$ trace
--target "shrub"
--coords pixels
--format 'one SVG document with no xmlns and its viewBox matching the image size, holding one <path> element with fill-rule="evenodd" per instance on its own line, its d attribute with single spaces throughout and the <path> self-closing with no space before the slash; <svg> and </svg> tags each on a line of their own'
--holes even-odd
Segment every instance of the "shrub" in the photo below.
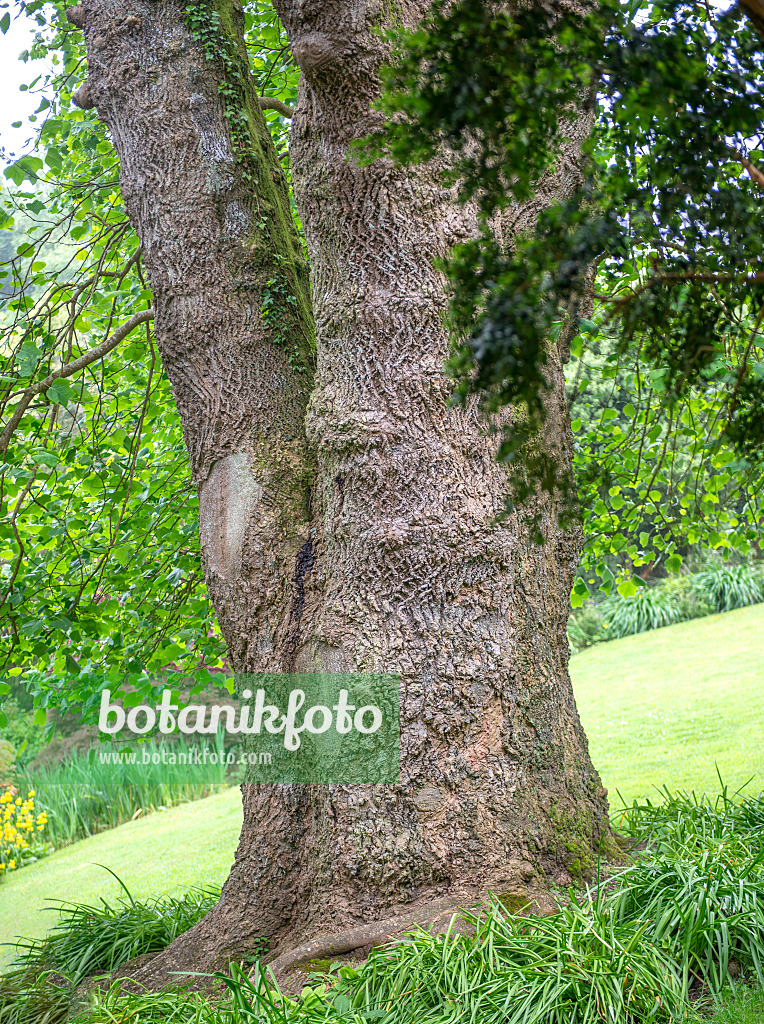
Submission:
<svg viewBox="0 0 764 1024">
<path fill-rule="evenodd" d="M 7 787 L 12 785 L 16 780 L 16 752 L 14 747 L 7 739 L 0 739 L 0 787 Z"/>
<path fill-rule="evenodd" d="M 0 877 L 16 869 L 31 859 L 35 859 L 45 849 L 39 835 L 44 830 L 47 819 L 45 812 L 35 814 L 34 804 L 35 792 L 31 789 L 24 798 L 16 788 L 11 786 L 4 789 L 0 797 Z"/>
<path fill-rule="evenodd" d="M 715 612 L 724 612 L 764 601 L 764 575 L 759 567 L 751 564 L 729 565 L 724 563 L 709 566 L 692 576 L 692 585 L 699 597 L 706 601 Z"/>
<path fill-rule="evenodd" d="M 670 576 L 661 584 L 662 589 L 669 595 L 675 604 L 680 617 L 679 621 L 685 621 L 707 616 L 715 610 L 694 584 L 692 575 L 686 574 Z"/>
<path fill-rule="evenodd" d="M 567 625 L 568 638 L 574 654 L 595 644 L 609 639 L 608 631 L 600 609 L 593 602 L 587 602 L 583 607 L 572 612 Z"/>
</svg>

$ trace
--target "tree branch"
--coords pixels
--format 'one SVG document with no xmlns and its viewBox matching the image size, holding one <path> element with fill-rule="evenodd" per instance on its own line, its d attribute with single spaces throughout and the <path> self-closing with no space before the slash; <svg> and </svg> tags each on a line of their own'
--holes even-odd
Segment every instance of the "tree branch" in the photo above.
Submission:
<svg viewBox="0 0 764 1024">
<path fill-rule="evenodd" d="M 624 298 L 616 300 L 611 296 L 594 293 L 596 298 L 613 303 L 613 308 L 619 311 L 640 295 L 646 291 L 664 284 L 669 284 L 687 281 L 700 281 L 714 283 L 739 280 L 747 284 L 754 284 L 764 281 L 764 271 L 755 272 L 742 276 L 731 273 L 718 273 L 695 271 L 687 271 L 653 275 L 639 287 L 631 289 Z"/>
<path fill-rule="evenodd" d="M 11 418 L 0 435 L 0 454 L 4 460 L 13 433 L 32 400 L 39 394 L 47 390 L 56 380 L 69 377 L 105 355 L 113 349 L 136 327 L 154 318 L 154 309 L 150 309 L 137 312 L 116 331 L 102 343 L 53 372 L 43 380 L 28 388 L 19 401 Z"/>
<path fill-rule="evenodd" d="M 738 161 L 747 172 L 750 178 L 764 191 L 764 173 L 738 150 L 728 146 L 729 151 L 736 161 Z"/>
<path fill-rule="evenodd" d="M 738 0 L 738 5 L 748 17 L 759 35 L 764 39 L 764 4 L 763 0 Z"/>
<path fill-rule="evenodd" d="M 277 111 L 285 117 L 291 119 L 295 113 L 294 109 L 285 103 L 275 98 L 267 97 L 258 97 L 258 101 L 261 109 L 264 110 L 272 109 Z"/>
</svg>

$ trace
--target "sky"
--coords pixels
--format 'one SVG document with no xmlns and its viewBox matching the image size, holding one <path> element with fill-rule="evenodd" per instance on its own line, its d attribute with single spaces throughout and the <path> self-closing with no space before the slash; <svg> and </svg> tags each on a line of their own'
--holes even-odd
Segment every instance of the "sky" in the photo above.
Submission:
<svg viewBox="0 0 764 1024">
<path fill-rule="evenodd" d="M 31 46 L 36 26 L 34 20 L 25 15 L 19 15 L 19 7 L 14 3 L 10 8 L 12 19 L 8 32 L 4 35 L 0 34 L 0 144 L 6 151 L 6 157 L 12 153 L 17 157 L 31 148 L 27 143 L 33 134 L 34 126 L 28 123 L 27 119 L 39 105 L 41 95 L 20 91 L 20 86 L 31 81 L 45 69 L 45 62 L 25 63 L 18 60 L 19 53 Z M 12 123 L 21 120 L 22 128 L 13 128 Z"/>
</svg>

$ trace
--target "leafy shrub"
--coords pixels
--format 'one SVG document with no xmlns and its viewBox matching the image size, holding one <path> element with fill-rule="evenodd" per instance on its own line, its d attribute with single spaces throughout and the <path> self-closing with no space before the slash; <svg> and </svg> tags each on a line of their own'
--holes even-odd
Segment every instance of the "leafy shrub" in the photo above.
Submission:
<svg viewBox="0 0 764 1024">
<path fill-rule="evenodd" d="M 14 747 L 8 740 L 0 739 L 0 787 L 5 787 L 10 786 L 15 782 L 16 776 L 16 752 Z"/>
<path fill-rule="evenodd" d="M 0 796 L 0 877 L 16 869 L 31 859 L 35 859 L 45 848 L 38 834 L 44 830 L 47 819 L 45 811 L 35 814 L 35 792 L 31 789 L 24 798 L 16 788 L 11 786 L 4 789 Z"/>
<path fill-rule="evenodd" d="M 0 723 L 5 716 L 5 723 L 0 726 L 0 737 L 10 742 L 16 749 L 17 762 L 22 758 L 26 763 L 34 758 L 46 744 L 44 727 L 34 723 L 34 714 L 33 697 L 21 679 L 8 678 L 3 680 L 3 684 L 0 689 L 8 688 L 8 694 L 0 700 Z"/>
<path fill-rule="evenodd" d="M 670 576 L 659 585 L 668 594 L 675 603 L 679 616 L 679 621 L 686 621 L 709 615 L 715 610 L 705 598 L 700 590 L 695 586 L 691 574 Z"/>
<path fill-rule="evenodd" d="M 600 609 L 593 602 L 588 602 L 581 608 L 573 611 L 568 621 L 567 628 L 568 637 L 572 651 L 576 653 L 590 646 L 609 639 L 608 631 Z"/>
<path fill-rule="evenodd" d="M 594 644 L 701 617 L 764 601 L 764 574 L 757 566 L 717 563 L 693 574 L 672 576 L 651 587 L 640 589 L 633 597 L 625 598 L 617 594 L 596 605 L 590 602 L 572 612 L 568 624 L 568 636 L 572 651 L 576 653 Z"/>
<path fill-rule="evenodd" d="M 619 638 L 674 624 L 681 621 L 681 614 L 677 603 L 672 594 L 660 587 L 640 589 L 634 597 L 624 598 L 619 595 L 611 598 L 603 612 L 609 638 Z"/>
<path fill-rule="evenodd" d="M 759 567 L 751 564 L 729 565 L 724 563 L 709 566 L 692 576 L 692 584 L 697 594 L 717 612 L 724 612 L 764 601 L 764 575 Z"/>
</svg>

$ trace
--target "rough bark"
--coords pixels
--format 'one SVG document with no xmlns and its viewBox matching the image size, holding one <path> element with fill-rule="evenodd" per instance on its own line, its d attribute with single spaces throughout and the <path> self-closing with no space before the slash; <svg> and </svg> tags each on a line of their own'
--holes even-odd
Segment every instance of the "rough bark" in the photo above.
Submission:
<svg viewBox="0 0 764 1024">
<path fill-rule="evenodd" d="M 281 952 L 307 938 L 406 914 L 410 908 L 449 899 L 471 902 L 492 891 L 516 896 L 587 871 L 606 827 L 606 795 L 591 764 L 571 689 L 565 626 L 580 540 L 576 530 L 560 531 L 553 499 L 538 499 L 547 543 L 538 546 L 521 518 L 495 522 L 505 498 L 506 475 L 495 459 L 496 439 L 474 407 L 450 408 L 443 281 L 431 262 L 475 229 L 474 215 L 439 184 L 437 164 L 402 170 L 383 161 L 361 168 L 349 158 L 350 145 L 378 123 L 372 108 L 386 46 L 374 29 L 402 20 L 413 25 L 425 12 L 426 0 L 275 0 L 303 75 L 292 130 L 293 185 L 309 245 L 317 342 L 315 382 L 309 381 L 309 352 L 300 344 L 296 370 L 260 312 L 265 283 L 286 258 L 298 310 L 304 310 L 305 288 L 281 179 L 254 93 L 244 96 L 254 175 L 242 175 L 217 90 L 224 69 L 209 63 L 175 3 L 135 2 L 128 18 L 114 0 L 87 0 L 74 17 L 85 28 L 89 60 L 88 90 L 120 153 L 125 204 L 143 242 L 156 309 L 156 332 L 181 415 L 201 500 L 201 539 L 210 591 L 237 671 L 311 670 L 393 672 L 401 674 L 402 777 L 398 787 L 244 787 L 244 825 L 235 864 L 216 911 L 141 976 L 152 983 L 180 964 L 210 963 L 263 935 Z M 552 352 L 546 443 L 564 459 L 571 448 L 560 358 Z M 573 143 L 537 202 L 563 195 L 577 177 Z M 311 330 L 304 314 L 290 326 L 292 341 Z M 514 210 L 509 229 L 520 230 L 534 211 Z M 237 34 L 234 7 L 221 18 L 232 38 Z M 306 479 L 312 465 L 316 474 L 309 503 Z"/>
<path fill-rule="evenodd" d="M 110 132 L 121 162 L 120 184 L 127 212 L 141 239 L 144 264 L 154 297 L 156 335 L 180 415 L 200 503 L 200 536 L 205 577 L 235 668 L 257 664 L 263 671 L 288 671 L 293 658 L 300 577 L 300 552 L 310 548 L 309 482 L 312 466 L 303 426 L 315 359 L 307 267 L 290 212 L 287 185 L 250 80 L 241 35 L 243 20 L 239 5 L 202 6 L 199 22 L 214 29 L 209 40 L 193 37 L 193 24 L 180 3 L 135 2 L 127 9 L 115 0 L 90 0 L 69 10 L 69 19 L 86 33 L 89 78 L 77 95 L 81 106 L 94 106 Z M 272 895 L 262 904 L 258 930 L 268 934 L 281 925 L 290 900 L 289 864 L 303 824 L 292 794 L 275 788 L 247 806 L 261 833 L 273 836 L 270 848 L 263 856 L 260 881 Z M 222 927 L 235 943 L 239 937 L 234 916 Z M 220 88 L 224 81 L 234 95 L 225 103 Z"/>
</svg>

